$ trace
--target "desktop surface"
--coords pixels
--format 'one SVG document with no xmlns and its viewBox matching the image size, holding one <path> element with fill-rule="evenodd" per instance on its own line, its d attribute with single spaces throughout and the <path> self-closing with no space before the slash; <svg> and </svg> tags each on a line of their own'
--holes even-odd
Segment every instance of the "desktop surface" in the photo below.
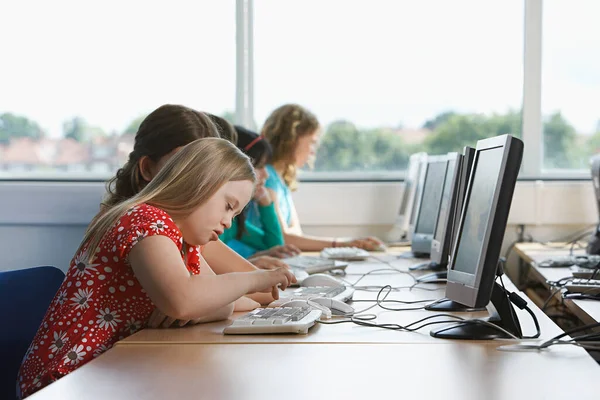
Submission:
<svg viewBox="0 0 600 400">
<path fill-rule="evenodd" d="M 582 349 L 564 346 L 544 352 L 503 352 L 496 350 L 497 343 L 447 342 L 436 345 L 363 345 L 359 344 L 267 345 L 195 345 L 117 346 L 88 364 L 31 396 L 30 400 L 129 399 L 185 399 L 200 398 L 226 400 L 269 399 L 365 399 L 399 397 L 403 398 L 476 400 L 492 398 L 496 400 L 531 399 L 592 399 L 598 396 L 597 388 L 593 383 L 600 372 L 600 368 Z M 432 378 L 431 371 L 439 372 Z"/>
</svg>

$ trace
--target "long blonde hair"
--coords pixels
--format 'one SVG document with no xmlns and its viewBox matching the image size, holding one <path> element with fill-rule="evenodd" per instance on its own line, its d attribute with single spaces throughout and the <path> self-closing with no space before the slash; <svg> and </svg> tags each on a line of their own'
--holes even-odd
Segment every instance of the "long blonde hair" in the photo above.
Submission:
<svg viewBox="0 0 600 400">
<path fill-rule="evenodd" d="M 228 141 L 215 138 L 203 138 L 195 141 L 185 146 L 171 158 L 159 172 L 155 178 L 136 195 L 112 207 L 92 222 L 79 246 L 78 253 L 85 247 L 87 248 L 87 261 L 91 262 L 104 236 L 130 208 L 145 203 L 161 209 L 168 213 L 172 218 L 184 218 L 204 203 L 224 184 L 229 181 L 249 180 L 255 182 L 256 176 L 250 159 Z"/>
<path fill-rule="evenodd" d="M 295 165 L 294 154 L 298 138 L 312 133 L 319 129 L 319 123 L 315 115 L 301 106 L 296 104 L 286 104 L 273 111 L 264 123 L 261 133 L 271 145 L 273 149 L 273 154 L 272 163 L 284 163 L 284 169 L 282 177 L 287 186 L 292 190 L 296 189 L 297 183 L 296 179 L 297 169 Z"/>
</svg>

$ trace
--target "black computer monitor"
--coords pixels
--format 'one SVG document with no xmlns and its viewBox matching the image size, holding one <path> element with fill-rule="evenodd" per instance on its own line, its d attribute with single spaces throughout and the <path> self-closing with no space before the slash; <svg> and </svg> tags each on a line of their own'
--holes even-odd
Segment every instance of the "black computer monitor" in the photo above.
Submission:
<svg viewBox="0 0 600 400">
<path fill-rule="evenodd" d="M 431 246 L 430 257 L 432 264 L 442 266 L 446 268 L 450 251 L 451 236 L 458 193 L 460 182 L 460 176 L 463 160 L 463 155 L 458 153 L 447 153 L 448 164 L 437 221 Z"/>
<path fill-rule="evenodd" d="M 496 283 L 500 253 L 515 186 L 523 154 L 523 142 L 509 134 L 478 141 L 474 160 L 457 232 L 456 242 L 450 258 L 446 291 L 446 298 L 470 307 L 484 307 L 491 301 L 496 312 L 488 320 L 519 337 L 522 336 L 517 317 L 504 289 Z M 481 324 L 460 323 L 459 325 L 438 329 L 431 332 L 432 336 L 459 339 L 488 339 L 505 336 L 500 331 Z"/>
<path fill-rule="evenodd" d="M 422 192 L 416 215 L 415 225 L 411 241 L 411 249 L 414 257 L 427 257 L 430 253 L 435 228 L 438 217 L 448 162 L 448 158 L 445 156 L 428 156 Z"/>
<path fill-rule="evenodd" d="M 423 152 L 410 155 L 406 176 L 404 180 L 404 187 L 399 212 L 396 220 L 392 229 L 387 236 L 388 242 L 392 243 L 400 241 L 406 241 L 410 240 L 410 235 L 409 230 L 411 217 L 417 195 L 417 184 L 421 170 L 423 160 L 426 159 L 427 154 Z"/>
<path fill-rule="evenodd" d="M 412 240 L 412 235 L 414 231 L 415 223 L 417 214 L 418 206 L 421 200 L 422 195 L 424 186 L 425 174 L 427 163 L 428 156 L 425 152 L 420 158 L 418 164 L 418 169 L 417 178 L 415 181 L 414 192 L 411 198 L 412 200 L 411 208 L 406 212 L 410 211 L 409 215 L 408 224 L 406 227 L 407 239 Z"/>
<path fill-rule="evenodd" d="M 458 222 L 459 222 L 463 207 L 465 195 L 467 188 L 475 155 L 475 149 L 466 145 L 463 150 L 463 159 L 458 190 L 457 193 L 456 202 L 450 241 L 450 250 L 454 249 L 455 242 L 457 234 Z"/>
<path fill-rule="evenodd" d="M 591 157 L 591 175 L 594 192 L 595 200 L 598 209 L 599 215 L 599 222 L 595 231 L 590 238 L 587 248 L 587 254 L 600 254 L 600 154 Z"/>
</svg>

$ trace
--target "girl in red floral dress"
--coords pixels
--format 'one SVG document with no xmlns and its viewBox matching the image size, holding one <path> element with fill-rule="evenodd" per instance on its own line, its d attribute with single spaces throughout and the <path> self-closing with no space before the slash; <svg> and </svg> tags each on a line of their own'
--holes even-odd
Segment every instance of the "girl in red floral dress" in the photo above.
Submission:
<svg viewBox="0 0 600 400">
<path fill-rule="evenodd" d="M 116 342 L 134 333 L 146 324 L 155 308 L 172 318 L 205 322 L 228 318 L 232 313 L 235 301 L 250 293 L 267 292 L 278 298 L 277 284 L 283 289 L 296 280 L 286 268 L 216 275 L 201 257 L 202 246 L 217 239 L 252 197 L 255 176 L 251 163 L 235 146 L 222 139 L 208 138 L 195 141 L 177 152 L 143 190 L 97 217 L 89 227 L 71 263 L 64 281 L 52 302 L 37 333 L 24 358 L 19 374 L 17 385 L 20 397 L 24 398 L 83 365 L 107 350 Z"/>
</svg>

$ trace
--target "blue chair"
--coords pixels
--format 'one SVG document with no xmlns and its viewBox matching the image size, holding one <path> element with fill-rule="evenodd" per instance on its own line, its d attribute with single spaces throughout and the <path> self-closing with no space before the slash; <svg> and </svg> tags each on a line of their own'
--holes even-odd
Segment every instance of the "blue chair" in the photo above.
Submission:
<svg viewBox="0 0 600 400">
<path fill-rule="evenodd" d="M 0 320 L 2 324 L 0 331 L 0 354 L 2 354 L 0 374 L 0 399 L 15 399 L 17 375 L 23 358 L 40 325 L 45 314 L 54 296 L 63 282 L 65 275 L 62 271 L 54 267 L 43 266 L 21 270 L 0 272 Z"/>
</svg>

